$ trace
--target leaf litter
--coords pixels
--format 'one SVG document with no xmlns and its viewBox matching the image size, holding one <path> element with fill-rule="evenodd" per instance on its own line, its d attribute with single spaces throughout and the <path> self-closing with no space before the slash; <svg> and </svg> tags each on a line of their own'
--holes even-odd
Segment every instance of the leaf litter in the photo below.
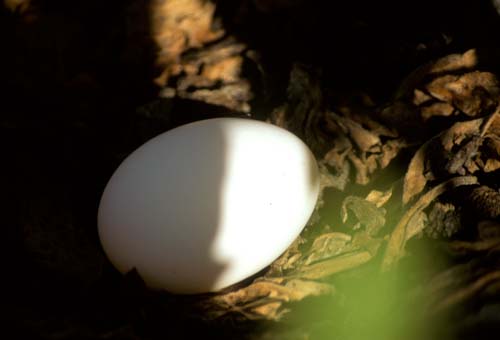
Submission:
<svg viewBox="0 0 500 340">
<path fill-rule="evenodd" d="M 453 240 L 454 235 L 466 228 L 462 210 L 469 209 L 479 212 L 482 219 L 498 219 L 499 193 L 486 176 L 500 169 L 500 120 L 495 97 L 498 93 L 496 77 L 491 73 L 475 71 L 477 61 L 474 49 L 463 53 L 442 58 L 415 71 L 403 83 L 389 104 L 374 105 L 372 101 L 342 103 L 337 107 L 328 102 L 331 98 L 323 92 L 320 73 L 308 66 L 296 64 L 291 68 L 286 101 L 270 113 L 268 121 L 295 133 L 308 145 L 317 157 L 321 176 L 321 194 L 313 217 L 301 235 L 282 256 L 255 277 L 220 293 L 199 296 L 194 299 L 176 298 L 197 308 L 200 317 L 209 322 L 273 321 L 285 322 L 297 303 L 320 297 L 341 298 L 342 292 L 335 286 L 336 278 L 357 273 L 370 264 L 375 265 L 381 273 L 397 272 L 399 263 L 412 255 L 407 252 L 407 244 L 416 239 L 438 240 L 448 246 L 450 254 L 462 257 L 466 254 L 485 254 L 499 246 L 498 238 L 473 241 Z M 182 55 L 177 61 L 187 78 L 178 78 L 164 87 L 169 96 L 178 96 L 223 105 L 246 113 L 251 95 L 238 96 L 242 101 L 220 100 L 217 91 L 209 90 L 206 97 L 182 91 L 211 86 L 225 77 L 228 84 L 240 82 L 238 55 L 243 57 L 247 48 L 231 38 L 221 40 L 209 48 Z M 457 269 L 437 275 L 426 287 L 412 293 L 429 300 L 427 310 L 435 309 L 435 313 L 469 300 L 500 279 L 496 271 L 478 271 L 473 259 L 469 266 L 458 265 Z M 378 188 L 376 183 L 401 155 L 412 156 L 387 189 L 387 183 Z M 437 132 L 434 136 L 406 134 L 409 125 Z M 470 188 L 464 201 L 450 199 L 449 195 L 461 188 Z M 332 209 L 338 209 L 334 225 L 321 217 Z M 329 191 L 344 197 L 339 204 L 332 207 L 329 201 Z M 349 193 L 355 187 L 364 189 L 364 196 Z M 445 124 L 434 121 L 436 117 L 447 120 Z M 214 65 L 214 71 L 207 70 L 207 65 Z M 221 73 L 217 70 L 217 63 L 221 63 Z"/>
<path fill-rule="evenodd" d="M 291 72 L 287 102 L 273 112 L 269 121 L 295 133 L 309 145 L 318 158 L 322 175 L 322 191 L 334 190 L 346 194 L 340 208 L 339 225 L 321 227 L 316 223 L 307 227 L 302 236 L 302 244 L 296 243 L 261 276 L 247 287 L 202 302 L 220 311 L 217 306 L 224 297 L 231 296 L 232 305 L 238 305 L 237 311 L 253 318 L 280 320 L 287 314 L 287 303 L 315 296 L 339 294 L 331 280 L 335 275 L 358 268 L 381 256 L 380 271 L 393 271 L 405 254 L 406 244 L 416 237 L 438 238 L 453 247 L 462 251 L 485 251 L 498 244 L 498 240 L 476 243 L 462 243 L 448 240 L 461 229 L 463 221 L 457 213 L 461 202 L 439 199 L 460 187 L 474 188 L 468 194 L 477 209 L 483 209 L 483 217 L 498 218 L 498 191 L 487 186 L 479 186 L 485 173 L 497 171 L 500 121 L 497 114 L 498 81 L 492 73 L 475 71 L 477 60 L 474 49 L 461 54 L 451 55 L 421 68 L 411 74 L 398 91 L 392 104 L 366 108 L 363 112 L 354 107 L 337 110 L 327 109 L 317 73 L 301 65 L 295 65 Z M 401 197 L 393 196 L 393 190 L 383 190 L 369 186 L 399 154 L 413 151 L 413 155 L 405 171 L 400 174 L 404 177 Z M 495 271 L 462 286 L 438 303 L 439 309 L 465 301 L 499 278 Z M 404 132 L 408 125 L 427 127 L 433 123 L 432 117 L 445 117 L 450 120 L 448 127 L 427 139 L 406 138 Z M 385 205 L 399 201 L 400 214 L 393 226 L 387 224 Z M 353 184 L 373 188 L 365 198 L 348 194 Z M 400 110 L 409 107 L 415 114 L 410 117 Z M 320 216 L 329 203 L 325 201 L 317 210 Z M 313 233 L 309 229 L 322 229 L 328 232 Z M 392 118 L 386 118 L 390 107 Z M 225 310 L 235 312 L 234 307 Z"/>
</svg>

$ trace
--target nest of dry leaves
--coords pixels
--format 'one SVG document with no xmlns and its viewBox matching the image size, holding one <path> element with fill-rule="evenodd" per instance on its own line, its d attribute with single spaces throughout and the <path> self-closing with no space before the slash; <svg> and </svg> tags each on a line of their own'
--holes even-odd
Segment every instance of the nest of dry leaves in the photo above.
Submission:
<svg viewBox="0 0 500 340">
<path fill-rule="evenodd" d="M 157 98 L 139 106 L 133 121 L 138 126 L 137 139 L 144 139 L 166 126 L 177 125 L 185 119 L 173 117 L 172 100 L 185 100 L 207 104 L 218 108 L 217 115 L 253 116 L 289 130 L 301 138 L 314 152 L 321 170 L 321 195 L 313 216 L 300 236 L 284 254 L 258 275 L 220 293 L 194 296 L 179 296 L 149 292 L 134 272 L 122 278 L 105 279 L 107 287 L 93 291 L 96 301 L 110 289 L 118 292 L 114 300 L 105 306 L 110 314 L 118 313 L 119 317 L 102 314 L 99 320 L 115 319 L 115 325 L 104 327 L 90 327 L 79 318 L 63 321 L 70 324 L 63 333 L 44 327 L 39 332 L 51 339 L 76 338 L 122 339 L 156 338 L 170 335 L 193 334 L 232 338 L 322 338 L 335 333 L 339 339 L 362 339 L 370 334 L 375 338 L 396 339 L 426 324 L 429 329 L 416 332 L 415 339 L 421 336 L 459 337 L 488 321 L 500 328 L 497 299 L 500 295 L 500 180 L 500 86 L 497 74 L 496 52 L 471 49 L 434 58 L 410 72 L 388 92 L 392 94 L 382 102 L 360 89 L 343 91 L 326 85 L 320 68 L 308 63 L 293 62 L 286 71 L 287 79 L 279 84 L 261 52 L 221 24 L 215 3 L 199 0 L 151 1 L 149 9 L 152 13 L 150 39 L 158 47 L 154 59 L 158 73 L 149 80 L 160 88 Z M 38 217 L 51 209 L 51 204 L 42 200 L 32 206 L 23 219 L 25 248 L 39 262 L 57 272 L 61 267 L 70 268 L 71 275 L 94 282 L 102 280 L 102 268 L 108 266 L 95 242 L 89 241 L 74 224 L 70 213 L 64 210 L 43 221 Z M 292 1 L 249 1 L 258 13 L 295 12 L 298 5 Z M 7 1 L 6 5 L 27 20 L 36 21 L 36 12 L 27 1 Z M 132 19 L 126 41 L 143 41 L 140 28 L 144 21 Z M 396 318 L 403 310 L 411 310 L 411 316 L 379 330 L 373 323 Z M 95 80 L 85 75 L 79 75 L 66 86 L 79 89 Z M 279 100 L 262 100 L 277 86 L 283 93 Z M 114 164 L 122 157 L 127 148 L 116 148 Z M 137 19 L 132 5 L 128 15 Z M 36 319 L 27 323 L 36 329 Z M 369 317 L 357 309 L 369 310 Z M 448 327 L 466 319 L 460 326 Z M 386 335 L 390 328 L 395 335 Z"/>
</svg>

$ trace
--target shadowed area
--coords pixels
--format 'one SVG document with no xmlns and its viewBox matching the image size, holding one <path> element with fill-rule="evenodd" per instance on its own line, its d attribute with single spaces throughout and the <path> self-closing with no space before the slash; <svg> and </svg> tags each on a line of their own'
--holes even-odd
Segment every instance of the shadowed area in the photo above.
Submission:
<svg viewBox="0 0 500 340">
<path fill-rule="evenodd" d="M 181 127 L 152 139 L 138 149 L 123 162 L 109 182 L 101 200 L 99 215 L 100 238 L 109 258 L 120 271 L 125 273 L 135 268 L 141 276 L 151 288 L 162 289 L 175 293 L 196 293 L 210 291 L 224 267 L 224 263 L 217 263 L 210 252 L 220 224 L 222 181 L 224 177 L 226 151 L 227 145 L 222 132 L 218 126 L 206 128 L 195 124 Z"/>
</svg>

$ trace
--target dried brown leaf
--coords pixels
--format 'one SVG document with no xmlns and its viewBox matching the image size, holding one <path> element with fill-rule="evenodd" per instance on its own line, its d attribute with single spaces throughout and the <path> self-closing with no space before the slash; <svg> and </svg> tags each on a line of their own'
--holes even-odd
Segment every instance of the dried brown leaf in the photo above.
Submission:
<svg viewBox="0 0 500 340">
<path fill-rule="evenodd" d="M 373 254 L 365 250 L 361 250 L 335 257 L 331 259 L 315 263 L 307 266 L 303 266 L 296 272 L 292 274 L 295 277 L 306 279 L 316 279 L 325 278 L 334 274 L 354 268 L 368 262 L 373 258 Z"/>
<path fill-rule="evenodd" d="M 365 227 L 368 234 L 372 235 L 376 234 L 381 227 L 385 224 L 385 209 L 377 207 L 375 203 L 369 201 L 363 198 L 354 196 L 348 196 L 343 201 L 341 209 L 341 217 L 344 223 L 348 220 L 349 212 L 352 212 L 357 221 L 363 226 Z"/>
<path fill-rule="evenodd" d="M 299 248 L 300 244 L 304 242 L 303 238 L 300 235 L 287 249 L 281 256 L 272 263 L 268 272 L 267 275 L 272 276 L 276 276 L 283 275 L 283 273 L 295 267 L 298 261 L 302 257 L 302 253 Z"/>
<path fill-rule="evenodd" d="M 448 116 L 455 112 L 461 112 L 471 117 L 476 117 L 486 112 L 490 112 L 497 104 L 497 99 L 500 92 L 499 84 L 494 73 L 474 71 L 461 75 L 445 75 L 434 79 L 425 85 L 425 89 L 437 102 L 430 106 L 424 106 L 421 110 L 423 118 L 427 119 L 434 115 L 443 116 Z"/>
<path fill-rule="evenodd" d="M 338 232 L 333 232 L 327 233 L 321 235 L 314 240 L 312 245 L 308 252 L 307 258 L 305 259 L 304 264 L 306 265 L 338 255 L 345 251 L 345 250 L 352 239 L 350 235 Z"/>
<path fill-rule="evenodd" d="M 205 102 L 209 104 L 223 106 L 236 111 L 246 113 L 250 112 L 250 106 L 248 102 L 252 97 L 250 85 L 247 81 L 242 81 L 237 83 L 223 86 L 217 89 L 201 89 L 190 92 L 179 92 L 178 96 L 182 98 L 201 101 Z"/>
<path fill-rule="evenodd" d="M 430 63 L 419 68 L 409 75 L 400 88 L 393 103 L 381 111 L 381 117 L 397 129 L 402 129 L 410 132 L 421 126 L 429 119 L 436 116 L 447 117 L 461 113 L 470 117 L 478 117 L 490 113 L 498 104 L 498 98 L 500 94 L 500 86 L 496 77 L 493 73 L 489 72 L 474 70 L 477 66 L 477 58 L 475 50 L 470 50 L 465 53 L 451 55 Z M 416 134 L 415 139 L 420 137 Z M 454 121 L 450 119 L 450 124 Z"/>
<path fill-rule="evenodd" d="M 158 56 L 157 63 L 165 68 L 163 74 L 157 79 L 157 83 L 164 86 L 171 74 L 173 66 L 179 61 L 181 54 L 191 48 L 198 48 L 221 37 L 225 32 L 221 29 L 213 30 L 213 24 L 215 8 L 215 4 L 209 1 L 197 0 L 159 0 L 154 2 L 151 9 L 153 24 L 152 29 L 155 42 L 160 49 Z"/>
<path fill-rule="evenodd" d="M 325 165 L 323 161 L 318 162 L 320 173 L 320 183 L 321 193 L 325 188 L 330 187 L 335 188 L 341 191 L 343 191 L 349 181 L 350 166 L 348 162 L 343 162 L 334 168 L 333 174 L 331 173 Z"/>
<path fill-rule="evenodd" d="M 484 169 L 484 165 L 479 161 L 479 155 L 478 151 L 484 140 L 483 136 L 490 128 L 496 120 L 496 113 L 487 117 L 456 123 L 446 130 L 424 143 L 415 154 L 410 162 L 404 181 L 403 196 L 403 203 L 406 204 L 423 190 L 429 178 L 433 178 L 435 176 L 432 170 L 432 163 L 441 161 L 442 158 L 446 161 L 444 169 L 450 174 L 458 174 L 462 175 L 471 174 L 480 169 Z M 441 159 L 434 159 L 429 158 L 429 151 L 432 150 L 434 156 Z M 493 167 L 492 160 L 489 165 Z"/>
<path fill-rule="evenodd" d="M 434 187 L 425 194 L 411 207 L 407 210 L 396 226 L 390 237 L 382 263 L 382 270 L 388 270 L 396 263 L 403 254 L 404 248 L 407 238 L 407 228 L 408 224 L 413 217 L 424 209 L 441 194 L 455 187 L 466 185 L 472 185 L 477 183 L 477 178 L 473 176 L 463 176 L 461 177 L 456 177 L 446 181 Z"/>
<path fill-rule="evenodd" d="M 204 310 L 206 310 L 205 317 L 212 319 L 219 318 L 230 313 L 237 313 L 243 315 L 246 319 L 253 320 L 264 319 L 277 320 L 288 311 L 282 305 L 286 302 L 299 301 L 307 297 L 325 295 L 334 293 L 334 288 L 329 284 L 297 279 L 292 279 L 288 281 L 280 280 L 265 279 L 257 281 L 246 287 L 233 292 L 217 295 L 200 302 Z"/>
<path fill-rule="evenodd" d="M 370 183 L 371 175 L 379 169 L 385 168 L 398 154 L 406 145 L 401 139 L 389 139 L 383 143 L 380 136 L 394 136 L 394 132 L 385 128 L 380 124 L 370 119 L 366 120 L 372 122 L 368 124 L 375 128 L 375 130 L 367 130 L 358 122 L 347 117 L 344 117 L 332 112 L 327 112 L 326 119 L 326 126 L 329 131 L 336 136 L 333 140 L 333 146 L 325 155 L 323 159 L 329 166 L 338 167 L 348 160 L 355 168 L 355 179 L 356 183 L 364 185 Z M 358 115 L 356 120 L 363 121 Z"/>
<path fill-rule="evenodd" d="M 414 89 L 413 96 L 413 104 L 417 106 L 419 106 L 432 100 L 434 98 L 433 97 L 423 91 L 418 89 Z"/>
<path fill-rule="evenodd" d="M 392 196 L 392 188 L 384 192 L 376 190 L 374 190 L 370 191 L 370 192 L 365 199 L 370 202 L 375 204 L 377 208 L 379 208 L 386 204 Z"/>
<path fill-rule="evenodd" d="M 353 147 L 351 141 L 345 135 L 341 135 L 334 139 L 333 147 L 327 152 L 323 158 L 324 162 L 330 166 L 330 167 L 337 168 L 345 162 L 347 156 L 351 151 Z"/>
<path fill-rule="evenodd" d="M 472 49 L 462 54 L 452 54 L 422 66 L 413 71 L 404 81 L 396 94 L 396 100 L 411 96 L 414 92 L 414 89 L 418 88 L 423 82 L 425 78 L 433 75 L 472 69 L 477 66 L 478 59 L 476 50 Z"/>
<path fill-rule="evenodd" d="M 390 163 L 399 153 L 403 149 L 407 147 L 407 143 L 401 139 L 392 139 L 394 140 L 389 140 L 384 144 L 382 146 L 382 150 L 380 154 L 376 157 L 380 169 L 386 168 Z"/>
<path fill-rule="evenodd" d="M 229 37 L 211 46 L 192 50 L 183 54 L 170 69 L 170 75 L 176 75 L 175 82 L 171 81 L 161 92 L 162 97 L 177 97 L 205 102 L 214 105 L 223 106 L 235 111 L 248 113 L 250 109 L 249 101 L 253 98 L 250 81 L 241 78 L 242 68 L 244 60 L 243 53 L 247 47 L 233 38 Z"/>
<path fill-rule="evenodd" d="M 404 178 L 403 197 L 402 195 L 403 204 L 406 204 L 423 190 L 427 182 L 427 179 L 425 175 L 426 169 L 427 152 L 429 147 L 434 140 L 430 140 L 425 143 L 420 147 L 411 160 L 406 174 Z"/>
<path fill-rule="evenodd" d="M 461 227 L 460 215 L 453 204 L 447 203 L 442 203 L 438 201 L 433 204 L 428 215 L 429 221 L 425 229 L 425 232 L 429 237 L 434 238 L 444 237 L 449 238 L 458 231 Z"/>
<path fill-rule="evenodd" d="M 343 130 L 350 138 L 355 144 L 361 152 L 366 152 L 371 151 L 374 146 L 381 144 L 380 138 L 374 133 L 370 131 L 365 129 L 358 123 L 348 118 L 340 116 L 332 112 L 328 113 L 332 118 Z"/>
<path fill-rule="evenodd" d="M 368 184 L 370 180 L 369 175 L 369 171 L 365 162 L 355 155 L 351 153 L 351 154 L 347 155 L 350 162 L 354 167 L 356 171 L 355 182 L 358 184 L 364 185 Z"/>
<path fill-rule="evenodd" d="M 427 220 L 427 216 L 422 210 L 414 215 L 413 215 L 408 222 L 406 229 L 405 238 L 405 242 L 418 235 L 422 233 L 422 232 L 426 226 Z"/>
<path fill-rule="evenodd" d="M 483 158 L 486 158 L 486 161 L 483 167 L 483 171 L 488 172 L 492 172 L 500 169 L 500 135 L 488 134 L 485 135 L 485 140 L 483 144 L 484 145 Z"/>
<path fill-rule="evenodd" d="M 441 116 L 445 117 L 450 116 L 455 113 L 455 109 L 451 104 L 442 102 L 437 102 L 428 106 L 424 106 L 420 108 L 421 115 L 424 121 L 426 121 L 430 118 L 436 116 Z"/>
</svg>

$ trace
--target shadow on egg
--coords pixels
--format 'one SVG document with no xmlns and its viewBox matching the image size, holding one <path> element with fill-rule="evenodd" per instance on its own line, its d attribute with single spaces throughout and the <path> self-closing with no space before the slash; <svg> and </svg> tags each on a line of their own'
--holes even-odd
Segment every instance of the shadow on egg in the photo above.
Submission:
<svg viewBox="0 0 500 340">
<path fill-rule="evenodd" d="M 109 259 L 120 272 L 125 273 L 135 268 L 140 276 L 150 288 L 165 290 L 175 293 L 195 293 L 210 290 L 225 267 L 223 263 L 215 262 L 211 253 L 212 245 L 219 224 L 220 198 L 220 189 L 225 167 L 224 152 L 226 145 L 222 132 L 217 129 L 202 129 L 186 136 L 178 136 L 175 131 L 155 137 L 139 148 L 122 163 L 110 180 L 102 197 L 99 212 L 99 236 Z"/>
</svg>

